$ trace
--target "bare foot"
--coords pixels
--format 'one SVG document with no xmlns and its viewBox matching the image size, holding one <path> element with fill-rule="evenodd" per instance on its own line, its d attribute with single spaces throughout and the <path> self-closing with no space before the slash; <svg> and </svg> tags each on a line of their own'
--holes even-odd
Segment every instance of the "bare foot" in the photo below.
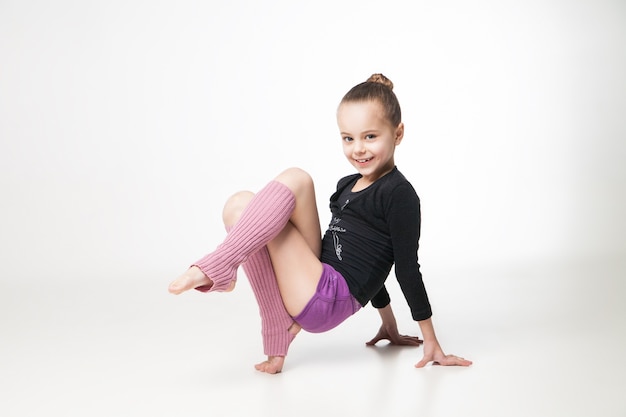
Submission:
<svg viewBox="0 0 626 417">
<path fill-rule="evenodd" d="M 285 358 L 284 356 L 268 356 L 267 360 L 255 365 L 255 369 L 261 372 L 264 372 L 270 374 L 276 374 L 281 372 L 284 364 Z"/>
<path fill-rule="evenodd" d="M 213 281 L 209 278 L 196 266 L 192 266 L 188 270 L 169 285 L 168 291 L 173 294 L 180 294 L 191 289 L 197 289 L 201 291 L 207 291 L 213 286 Z M 232 291 L 237 283 L 233 280 L 229 288 L 226 292 Z"/>
<path fill-rule="evenodd" d="M 276 374 L 281 372 L 284 365 L 285 360 L 285 356 L 268 356 L 267 360 L 255 365 L 256 370 L 270 374 Z M 295 337 L 301 329 L 300 325 L 294 322 L 289 329 L 289 333 Z"/>
</svg>

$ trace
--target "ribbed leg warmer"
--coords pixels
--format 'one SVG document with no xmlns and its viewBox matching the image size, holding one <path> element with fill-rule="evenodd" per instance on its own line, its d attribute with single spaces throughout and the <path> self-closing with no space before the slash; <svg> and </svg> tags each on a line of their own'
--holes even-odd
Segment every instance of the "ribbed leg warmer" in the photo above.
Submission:
<svg viewBox="0 0 626 417">
<path fill-rule="evenodd" d="M 257 301 L 261 318 L 264 353 L 269 356 L 286 356 L 290 344 L 295 336 L 288 332 L 290 326 L 295 322 L 285 309 L 267 247 L 263 248 L 249 256 L 248 260 L 242 264 L 245 273 L 248 278 Z"/>
<path fill-rule="evenodd" d="M 227 235 L 224 241 L 211 253 L 202 258 L 193 264 L 201 269 L 203 273 L 213 281 L 213 285 L 196 287 L 200 291 L 224 291 L 230 288 L 232 282 L 236 280 L 238 267 L 247 260 L 249 256 L 258 251 L 282 231 L 289 219 L 295 207 L 295 197 L 288 187 L 278 181 L 271 181 L 254 196 L 242 213 L 240 218 Z"/>
</svg>

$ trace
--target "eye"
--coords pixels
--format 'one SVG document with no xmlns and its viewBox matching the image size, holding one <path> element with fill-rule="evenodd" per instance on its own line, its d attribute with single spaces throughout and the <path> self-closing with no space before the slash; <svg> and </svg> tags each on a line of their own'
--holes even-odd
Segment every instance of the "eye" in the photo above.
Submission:
<svg viewBox="0 0 626 417">
<path fill-rule="evenodd" d="M 343 141 L 348 142 L 352 142 L 353 140 L 353 138 L 348 136 L 344 136 L 343 139 Z"/>
<path fill-rule="evenodd" d="M 372 140 L 376 138 L 376 135 L 372 134 L 369 134 L 365 136 L 365 139 L 370 140 Z"/>
</svg>

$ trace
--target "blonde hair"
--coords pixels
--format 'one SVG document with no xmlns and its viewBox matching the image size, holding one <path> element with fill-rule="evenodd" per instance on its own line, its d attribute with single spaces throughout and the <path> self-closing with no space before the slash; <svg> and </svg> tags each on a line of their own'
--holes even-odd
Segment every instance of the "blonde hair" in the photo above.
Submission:
<svg viewBox="0 0 626 417">
<path fill-rule="evenodd" d="M 397 98 L 393 90 L 394 85 L 387 77 L 380 73 L 374 73 L 366 81 L 356 85 L 345 94 L 339 105 L 349 102 L 376 101 L 380 103 L 383 109 L 385 116 L 393 126 L 398 126 L 401 122 L 401 109 Z"/>
</svg>

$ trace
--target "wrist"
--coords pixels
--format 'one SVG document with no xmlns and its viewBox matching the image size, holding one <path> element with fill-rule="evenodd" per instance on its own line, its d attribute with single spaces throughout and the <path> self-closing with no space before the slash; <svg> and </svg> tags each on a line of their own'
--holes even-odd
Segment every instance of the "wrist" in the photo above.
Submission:
<svg viewBox="0 0 626 417">
<path fill-rule="evenodd" d="M 418 321 L 422 335 L 425 343 L 438 343 L 432 322 L 430 318 L 429 319 Z"/>
<path fill-rule="evenodd" d="M 435 338 L 437 337 L 428 337 L 422 336 L 423 340 L 425 345 L 434 346 L 438 346 L 439 344 L 437 339 Z"/>
</svg>

